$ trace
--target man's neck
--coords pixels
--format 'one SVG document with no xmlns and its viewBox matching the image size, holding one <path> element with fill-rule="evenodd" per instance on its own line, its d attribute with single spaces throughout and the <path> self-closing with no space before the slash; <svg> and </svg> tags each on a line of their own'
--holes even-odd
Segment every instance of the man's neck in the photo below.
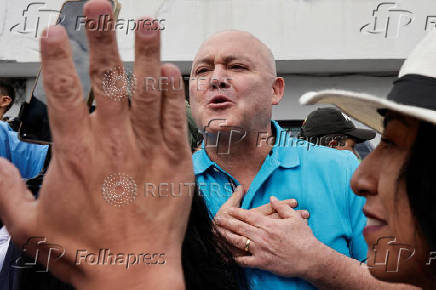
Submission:
<svg viewBox="0 0 436 290">
<path fill-rule="evenodd" d="M 205 148 L 209 158 L 220 166 L 224 170 L 235 178 L 248 190 L 249 186 L 261 167 L 265 159 L 272 149 L 272 144 L 274 144 L 274 137 L 271 122 L 264 130 L 252 130 L 246 133 L 246 135 L 229 132 L 220 133 L 219 136 L 215 135 L 207 135 L 205 142 Z"/>
</svg>

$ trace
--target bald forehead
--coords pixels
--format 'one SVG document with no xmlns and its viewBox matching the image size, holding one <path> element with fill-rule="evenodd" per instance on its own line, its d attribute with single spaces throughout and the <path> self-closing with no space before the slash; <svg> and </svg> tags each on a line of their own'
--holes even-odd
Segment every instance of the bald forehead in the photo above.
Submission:
<svg viewBox="0 0 436 290">
<path fill-rule="evenodd" d="M 276 67 L 273 55 L 270 49 L 261 41 L 250 33 L 248 32 L 231 30 L 216 33 L 207 39 L 200 47 L 194 59 L 194 64 L 204 58 L 210 57 L 222 47 L 227 46 L 231 47 L 236 52 L 231 57 L 237 54 L 244 58 L 256 58 L 262 61 L 268 70 L 276 76 Z M 247 52 L 251 50 L 251 54 Z"/>
</svg>

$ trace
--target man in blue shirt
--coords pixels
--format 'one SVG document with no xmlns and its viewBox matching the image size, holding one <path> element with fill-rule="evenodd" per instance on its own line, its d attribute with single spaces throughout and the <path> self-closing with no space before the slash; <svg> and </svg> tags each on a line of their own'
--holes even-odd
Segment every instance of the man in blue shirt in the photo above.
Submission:
<svg viewBox="0 0 436 290">
<path fill-rule="evenodd" d="M 33 178 L 42 170 L 47 153 L 48 145 L 40 145 L 32 144 L 20 141 L 18 137 L 18 133 L 12 130 L 7 122 L 0 121 L 0 156 L 7 159 L 17 167 L 20 173 L 22 178 L 27 179 Z M 0 221 L 0 289 L 9 289 L 9 284 L 13 278 L 13 274 L 8 266 L 3 266 L 3 265 L 8 265 L 20 254 L 10 241 L 8 232 Z"/>
<path fill-rule="evenodd" d="M 203 128 L 205 139 L 203 149 L 193 155 L 194 172 L 207 204 L 221 231 L 234 247 L 234 253 L 239 263 L 247 267 L 246 274 L 253 289 L 305 289 L 315 287 L 353 288 L 360 287 L 389 287 L 373 279 L 367 270 L 358 260 L 365 260 L 367 249 L 362 233 L 366 221 L 362 211 L 364 199 L 355 196 L 351 190 L 349 182 L 358 162 L 353 154 L 311 144 L 290 138 L 276 122 L 271 122 L 272 106 L 279 104 L 284 92 L 284 80 L 276 75 L 275 61 L 270 50 L 261 42 L 249 33 L 237 31 L 226 31 L 214 35 L 202 44 L 193 62 L 190 85 L 190 98 L 193 117 L 199 128 Z M 291 207 L 281 206 L 273 198 L 272 205 L 282 219 L 272 219 L 247 210 L 269 203 L 273 195 L 281 200 L 295 198 L 298 202 L 299 208 L 309 210 L 310 216 L 308 224 Z M 229 208 L 229 199 L 242 199 L 241 187 L 232 193 L 233 189 L 240 184 L 246 191 L 239 209 Z"/>
<path fill-rule="evenodd" d="M 0 156 L 8 160 L 18 168 L 23 178 L 27 179 L 35 177 L 42 169 L 46 156 L 48 148 L 48 145 L 41 145 L 33 144 L 21 141 L 18 137 L 18 133 L 13 131 L 6 122 L 0 122 Z"/>
</svg>

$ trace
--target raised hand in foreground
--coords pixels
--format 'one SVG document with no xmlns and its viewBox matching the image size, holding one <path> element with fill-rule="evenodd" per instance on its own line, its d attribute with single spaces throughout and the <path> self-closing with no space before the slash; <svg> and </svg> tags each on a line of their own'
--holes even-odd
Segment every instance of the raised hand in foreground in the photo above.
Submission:
<svg viewBox="0 0 436 290">
<path fill-rule="evenodd" d="M 190 151 L 187 140 L 184 94 L 180 72 L 172 65 L 160 65 L 160 38 L 158 27 L 144 24 L 151 22 L 142 20 L 135 37 L 135 67 L 136 88 L 129 108 L 124 76 L 113 26 L 102 31 L 87 28 L 90 56 L 90 78 L 98 109 L 90 116 L 82 94 L 81 85 L 73 64 L 71 50 L 66 32 L 60 25 L 47 28 L 41 40 L 42 70 L 53 139 L 53 156 L 38 199 L 34 199 L 23 183 L 16 168 L 4 159 L 0 159 L 0 215 L 16 244 L 26 247 L 28 255 L 38 255 L 38 262 L 47 265 L 50 244 L 56 244 L 66 250 L 61 259 L 49 260 L 49 269 L 54 275 L 80 289 L 182 289 L 184 285 L 181 257 L 181 247 L 190 210 L 194 178 Z M 111 4 L 104 0 L 91 0 L 85 6 L 83 15 L 98 22 L 99 15 L 109 15 L 113 19 Z M 98 255 L 101 249 L 108 249 L 117 259 L 102 261 L 84 253 Z M 44 237 L 46 243 L 38 244 L 26 243 L 30 237 Z M 159 254 L 159 262 L 155 264 L 148 263 L 152 254 Z M 155 88 L 154 83 L 163 83 L 163 87 Z M 167 82 L 157 82 L 163 76 Z"/>
</svg>

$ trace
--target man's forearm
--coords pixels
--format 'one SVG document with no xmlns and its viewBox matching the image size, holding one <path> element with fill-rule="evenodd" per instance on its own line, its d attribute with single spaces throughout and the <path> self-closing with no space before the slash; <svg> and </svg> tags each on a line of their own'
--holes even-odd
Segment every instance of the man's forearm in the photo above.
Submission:
<svg viewBox="0 0 436 290">
<path fill-rule="evenodd" d="M 314 255 L 314 263 L 305 272 L 302 278 L 320 289 L 419 289 L 409 285 L 383 282 L 378 280 L 372 276 L 366 266 L 358 261 L 341 254 L 330 248 L 322 244 L 317 252 L 322 254 Z"/>
</svg>

